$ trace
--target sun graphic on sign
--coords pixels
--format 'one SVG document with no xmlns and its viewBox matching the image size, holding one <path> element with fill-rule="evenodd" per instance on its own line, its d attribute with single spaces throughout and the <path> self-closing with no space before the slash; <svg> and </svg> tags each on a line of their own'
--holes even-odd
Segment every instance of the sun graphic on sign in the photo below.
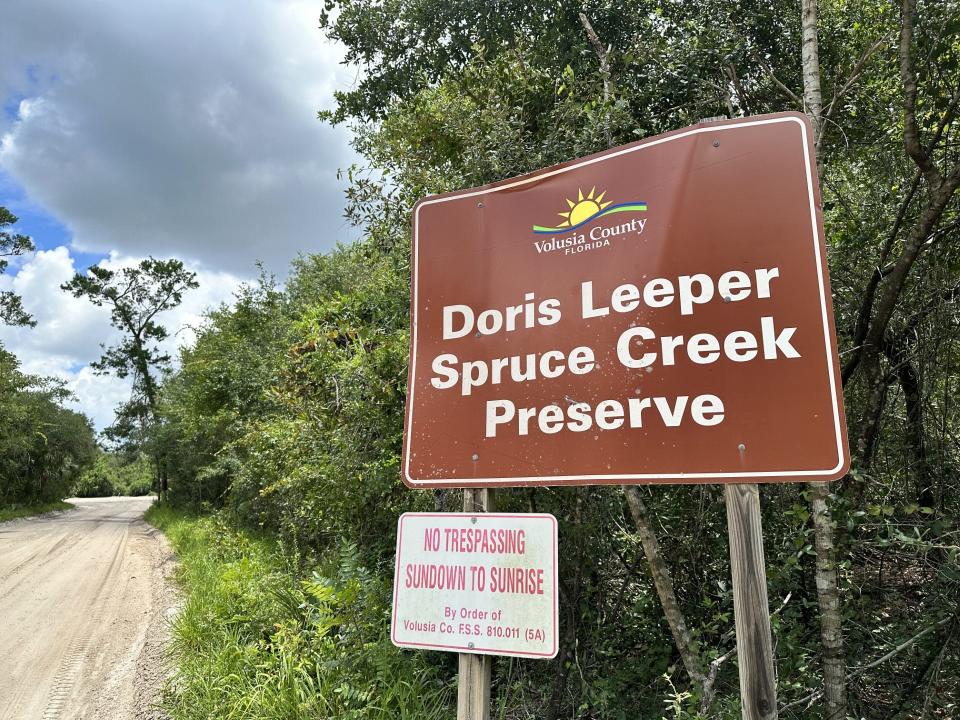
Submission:
<svg viewBox="0 0 960 720">
<path fill-rule="evenodd" d="M 596 185 L 585 195 L 582 189 L 578 189 L 577 200 L 566 199 L 568 210 L 558 213 L 564 220 L 555 227 L 548 227 L 537 225 L 533 225 L 532 229 L 535 234 L 555 234 L 563 232 L 570 232 L 586 224 L 605 216 L 620 213 L 645 212 L 647 208 L 647 203 L 640 201 L 612 203 L 604 201 L 606 190 L 597 194 Z"/>
<path fill-rule="evenodd" d="M 557 213 L 566 220 L 557 227 L 567 227 L 577 225 L 595 216 L 612 203 L 603 201 L 606 191 L 596 195 L 596 189 L 594 186 L 585 197 L 582 189 L 578 190 L 578 197 L 576 201 L 566 199 L 569 211 Z"/>
</svg>

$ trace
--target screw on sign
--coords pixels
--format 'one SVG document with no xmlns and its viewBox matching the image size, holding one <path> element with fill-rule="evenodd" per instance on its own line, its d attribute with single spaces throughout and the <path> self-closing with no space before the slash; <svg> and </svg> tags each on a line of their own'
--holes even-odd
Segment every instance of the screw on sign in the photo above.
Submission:
<svg viewBox="0 0 960 720">
<path fill-rule="evenodd" d="M 819 196 L 809 121 L 801 114 L 783 114 L 705 123 L 488 186 L 422 199 L 413 210 L 411 341 L 403 461 L 403 481 L 415 488 L 654 483 L 726 483 L 741 664 L 741 682 L 746 717 L 775 717 L 776 709 L 756 486 L 741 483 L 834 480 L 847 472 L 849 458 Z"/>
</svg>

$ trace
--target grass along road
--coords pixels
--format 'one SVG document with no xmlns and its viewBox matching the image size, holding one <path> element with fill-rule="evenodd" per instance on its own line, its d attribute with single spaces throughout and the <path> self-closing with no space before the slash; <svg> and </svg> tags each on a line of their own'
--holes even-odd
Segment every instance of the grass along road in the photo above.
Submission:
<svg viewBox="0 0 960 720">
<path fill-rule="evenodd" d="M 453 716 L 456 687 L 436 666 L 444 659 L 400 650 L 389 642 L 390 584 L 356 563 L 356 549 L 346 546 L 312 567 L 315 572 L 304 571 L 276 540 L 230 526 L 218 516 L 198 516 L 161 505 L 152 507 L 146 518 L 166 533 L 179 558 L 177 577 L 183 589 L 184 605 L 173 626 L 170 650 L 176 671 L 164 697 L 164 708 L 173 720 L 311 720 L 315 718 L 341 718 L 355 720 L 442 720 Z"/>
<path fill-rule="evenodd" d="M 30 505 L 16 505 L 12 507 L 0 508 L 0 523 L 20 518 L 29 517 L 53 512 L 69 510 L 74 507 L 72 504 L 61 501 Z"/>
</svg>

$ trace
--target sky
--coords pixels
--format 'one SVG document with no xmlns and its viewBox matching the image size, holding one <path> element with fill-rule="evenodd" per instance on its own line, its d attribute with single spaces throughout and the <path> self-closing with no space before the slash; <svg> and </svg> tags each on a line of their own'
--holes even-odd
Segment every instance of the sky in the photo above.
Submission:
<svg viewBox="0 0 960 720">
<path fill-rule="evenodd" d="M 160 318 L 172 332 L 170 347 L 190 343 L 205 308 L 230 301 L 239 284 L 256 276 L 258 262 L 282 279 L 291 259 L 301 252 L 322 252 L 357 235 L 342 218 L 345 186 L 336 175 L 355 161 L 348 131 L 317 120 L 317 110 L 332 108 L 334 90 L 352 86 L 355 72 L 341 65 L 342 51 L 317 28 L 322 2 L 263 0 L 131 2 L 127 0 L 5 0 L 0 25 L 0 203 L 20 218 L 16 230 L 32 237 L 38 252 L 14 260 L 0 279 L 0 289 L 16 291 L 38 323 L 35 329 L 0 327 L 0 342 L 20 358 L 24 372 L 62 377 L 77 397 L 75 404 L 100 430 L 113 420 L 113 409 L 130 395 L 128 381 L 95 375 L 89 366 L 116 337 L 107 311 L 61 291 L 59 285 L 96 262 L 115 269 L 148 257 L 178 257 L 197 273 L 201 288 L 186 294 L 182 306 Z"/>
</svg>

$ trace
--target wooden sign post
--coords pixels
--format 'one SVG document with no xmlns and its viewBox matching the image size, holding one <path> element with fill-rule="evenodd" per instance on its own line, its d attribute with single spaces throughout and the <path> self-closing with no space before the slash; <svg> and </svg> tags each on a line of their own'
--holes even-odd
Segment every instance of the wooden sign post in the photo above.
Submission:
<svg viewBox="0 0 960 720">
<path fill-rule="evenodd" d="M 491 680 L 493 657 L 489 655 L 484 655 L 461 653 L 459 657 L 457 720 L 490 720 Z M 491 512 L 495 510 L 494 501 L 494 490 L 489 487 L 479 489 L 463 489 L 464 497 L 463 508 L 464 512 Z"/>
<path fill-rule="evenodd" d="M 736 636 L 742 704 L 742 717 L 746 720 L 774 720 L 777 716 L 776 689 L 759 498 L 758 486 L 754 484 L 727 484 L 724 489 L 727 514 Z"/>
<path fill-rule="evenodd" d="M 559 603 L 557 520 L 551 513 L 493 513 L 493 489 L 465 489 L 464 512 L 408 512 L 398 519 L 391 640 L 398 647 L 459 653 L 460 674 L 458 716 L 462 720 L 487 720 L 490 716 L 491 657 L 496 655 L 546 659 L 556 657 L 559 643 L 558 619 Z"/>
</svg>

